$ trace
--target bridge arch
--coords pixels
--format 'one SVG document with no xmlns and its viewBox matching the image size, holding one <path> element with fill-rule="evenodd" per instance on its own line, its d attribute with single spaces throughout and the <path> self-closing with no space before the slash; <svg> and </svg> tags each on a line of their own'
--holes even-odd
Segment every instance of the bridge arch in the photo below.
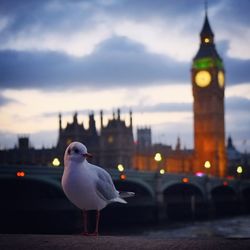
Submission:
<svg viewBox="0 0 250 250">
<path fill-rule="evenodd" d="M 131 179 L 127 180 L 113 179 L 114 183 L 118 191 L 130 191 L 135 192 L 135 196 L 131 198 L 125 199 L 128 203 L 126 204 L 115 203 L 111 204 L 105 208 L 102 212 L 102 218 L 101 223 L 103 223 L 102 227 L 103 226 L 111 224 L 118 224 L 135 223 L 150 222 L 154 221 L 155 217 L 155 202 L 154 195 L 148 185 L 143 182 L 131 180 Z"/>
<path fill-rule="evenodd" d="M 24 199 L 25 197 L 28 198 L 34 198 L 45 197 L 49 198 L 54 197 L 60 197 L 64 196 L 64 195 L 61 188 L 60 183 L 55 180 L 51 179 L 46 179 L 41 177 L 37 177 L 27 176 L 29 177 L 16 178 L 10 177 L 4 178 L 0 178 L 0 195 L 1 197 L 10 198 L 20 199 L 20 198 Z M 6 188 L 8 189 L 8 193 L 5 193 Z"/>
<path fill-rule="evenodd" d="M 135 179 L 129 178 L 125 180 L 121 180 L 117 178 L 118 179 L 113 179 L 115 185 L 118 191 L 120 186 L 122 187 L 122 189 L 121 191 L 134 191 L 132 190 L 125 190 L 123 189 L 124 187 L 127 188 L 128 186 L 128 189 L 130 184 L 134 189 L 135 191 L 138 187 L 141 191 L 142 189 L 146 192 L 153 198 L 155 195 L 153 188 L 147 183 L 139 179 Z"/>
<path fill-rule="evenodd" d="M 185 185 L 183 186 L 187 186 L 187 185 L 196 187 L 201 193 L 204 198 L 205 196 L 205 191 L 203 187 L 198 183 L 191 182 L 187 183 L 179 182 L 181 181 L 172 180 L 171 182 L 171 180 L 166 182 L 162 185 L 161 190 L 163 192 L 170 187 L 174 185 L 181 184 Z"/>
<path fill-rule="evenodd" d="M 238 199 L 237 194 L 233 187 L 229 186 L 222 185 L 218 185 L 211 190 L 211 197 L 214 207 L 216 215 L 222 216 L 227 215 L 236 214 L 238 211 Z"/>
<path fill-rule="evenodd" d="M 249 213 L 250 211 L 250 186 L 248 186 L 241 190 L 241 195 L 242 201 L 244 208 L 246 211 L 247 212 Z"/>
<path fill-rule="evenodd" d="M 178 182 L 168 186 L 164 189 L 163 193 L 164 197 L 164 201 L 166 205 L 166 212 L 169 219 L 176 219 L 174 220 L 182 219 L 180 220 L 186 219 L 190 219 L 196 217 L 203 217 L 206 215 L 206 211 L 205 207 L 206 205 L 205 201 L 205 197 L 201 189 L 195 185 L 191 183 L 183 183 Z"/>
<path fill-rule="evenodd" d="M 135 193 L 135 200 L 141 199 L 141 201 L 143 197 L 144 201 L 146 199 L 152 202 L 154 201 L 154 194 L 152 189 L 148 187 L 149 186 L 145 183 L 139 181 L 127 180 L 114 180 L 114 183 L 118 191 L 130 191 Z"/>
<path fill-rule="evenodd" d="M 61 188 L 59 180 L 47 179 L 40 177 L 25 176 L 20 178 L 14 177 L 0 178 L 0 196 L 1 200 L 0 209 L 0 222 L 1 220 L 0 231 L 4 229 L 4 232 L 17 233 L 51 233 L 65 233 L 65 230 L 70 230 L 67 232 L 73 232 L 76 228 L 76 220 L 79 220 L 80 216 L 80 211 L 75 208 L 68 200 L 65 196 Z M 4 191 L 8 189 L 8 193 Z"/>
</svg>

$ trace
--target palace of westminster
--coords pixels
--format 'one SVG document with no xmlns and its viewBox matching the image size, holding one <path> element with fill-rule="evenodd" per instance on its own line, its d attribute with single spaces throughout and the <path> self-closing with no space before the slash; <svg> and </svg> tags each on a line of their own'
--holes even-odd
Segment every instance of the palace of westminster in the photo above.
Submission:
<svg viewBox="0 0 250 250">
<path fill-rule="evenodd" d="M 87 146 L 89 152 L 93 154 L 92 163 L 99 165 L 106 168 L 117 168 L 118 164 L 122 164 L 125 168 L 140 170 L 155 171 L 160 168 L 170 173 L 190 173 L 205 172 L 205 163 L 209 163 L 209 174 L 222 177 L 230 175 L 235 175 L 237 164 L 244 164 L 246 170 L 250 168 L 249 159 L 249 154 L 244 161 L 243 153 L 241 154 L 234 148 L 231 137 L 229 138 L 226 147 L 225 138 L 224 105 L 225 77 L 225 73 L 223 61 L 217 52 L 214 41 L 214 35 L 210 26 L 208 18 L 206 13 L 203 26 L 200 35 L 200 47 L 192 62 L 191 71 L 191 78 L 193 97 L 194 129 L 194 150 L 181 149 L 180 138 L 177 138 L 177 142 L 174 150 L 171 146 L 160 144 L 151 144 L 151 128 L 143 128 L 137 129 L 137 143 L 134 142 L 133 131 L 133 123 L 132 112 L 130 111 L 130 121 L 128 125 L 121 119 L 119 108 L 113 115 L 112 119 L 108 120 L 107 124 L 103 124 L 103 111 L 100 112 L 100 130 L 97 132 L 94 114 L 89 114 L 89 125 L 86 130 L 83 124 L 78 123 L 77 113 L 74 114 L 72 123 L 68 123 L 64 129 L 62 126 L 62 117 L 59 113 L 59 133 L 56 147 L 37 149 L 29 146 L 29 137 L 19 137 L 18 144 L 14 149 L 0 150 L 0 164 L 29 165 L 47 165 L 51 166 L 53 159 L 58 158 L 60 165 L 63 165 L 63 154 L 68 144 L 73 141 L 79 141 L 83 143 Z M 159 163 L 153 158 L 157 152 L 161 154 L 162 159 Z M 248 177 L 250 176 L 250 171 L 245 171 Z"/>
</svg>

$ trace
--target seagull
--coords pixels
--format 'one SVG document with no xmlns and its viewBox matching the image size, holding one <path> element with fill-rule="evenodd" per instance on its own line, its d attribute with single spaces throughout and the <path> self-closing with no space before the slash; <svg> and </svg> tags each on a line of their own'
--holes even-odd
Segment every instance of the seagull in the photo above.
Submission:
<svg viewBox="0 0 250 250">
<path fill-rule="evenodd" d="M 62 187 L 66 196 L 74 205 L 83 210 L 84 222 L 84 230 L 83 235 L 98 235 L 99 222 L 100 216 L 100 210 L 101 210 L 111 203 L 115 202 L 124 203 L 128 203 L 123 198 L 133 197 L 136 193 L 132 192 L 121 192 L 117 191 L 110 175 L 107 171 L 100 167 L 89 163 L 87 159 L 93 157 L 87 150 L 86 146 L 79 142 L 73 142 L 65 149 L 64 160 L 64 170 L 62 178 Z M 96 224 L 94 233 L 88 233 L 87 218 L 89 210 L 96 210 Z"/>
</svg>

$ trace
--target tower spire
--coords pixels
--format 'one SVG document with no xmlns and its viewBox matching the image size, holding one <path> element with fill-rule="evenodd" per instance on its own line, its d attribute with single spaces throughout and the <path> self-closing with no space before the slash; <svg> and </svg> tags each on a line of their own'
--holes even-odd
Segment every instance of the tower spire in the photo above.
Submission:
<svg viewBox="0 0 250 250">
<path fill-rule="evenodd" d="M 101 129 L 103 129 L 103 110 L 101 110 L 100 113 L 100 121 Z"/>
<path fill-rule="evenodd" d="M 129 111 L 130 120 L 130 124 L 129 125 L 131 129 L 133 126 L 133 121 L 132 114 L 132 110 Z"/>
<path fill-rule="evenodd" d="M 61 133 L 62 129 L 62 116 L 60 112 L 59 114 L 59 133 Z"/>
<path fill-rule="evenodd" d="M 207 12 L 208 6 L 207 0 L 204 0 L 204 4 L 205 12 L 205 16 L 207 16 Z"/>
</svg>

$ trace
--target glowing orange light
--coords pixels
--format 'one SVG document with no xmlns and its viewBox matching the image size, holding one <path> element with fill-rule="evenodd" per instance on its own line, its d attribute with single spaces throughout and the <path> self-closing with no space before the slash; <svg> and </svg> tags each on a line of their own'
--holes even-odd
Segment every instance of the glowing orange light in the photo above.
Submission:
<svg viewBox="0 0 250 250">
<path fill-rule="evenodd" d="M 205 161 L 204 166 L 204 167 L 208 169 L 211 168 L 211 164 L 210 161 Z"/>
<path fill-rule="evenodd" d="M 155 161 L 160 162 L 162 159 L 162 157 L 160 153 L 156 153 L 154 157 Z"/>
<path fill-rule="evenodd" d="M 24 177 L 25 176 L 25 172 L 21 171 L 18 171 L 16 174 L 17 177 Z"/>
<path fill-rule="evenodd" d="M 120 177 L 121 180 L 125 180 L 126 179 L 126 175 L 125 174 L 121 174 Z"/>
<path fill-rule="evenodd" d="M 188 183 L 189 182 L 189 178 L 185 177 L 182 179 L 183 184 L 184 183 Z"/>
</svg>

